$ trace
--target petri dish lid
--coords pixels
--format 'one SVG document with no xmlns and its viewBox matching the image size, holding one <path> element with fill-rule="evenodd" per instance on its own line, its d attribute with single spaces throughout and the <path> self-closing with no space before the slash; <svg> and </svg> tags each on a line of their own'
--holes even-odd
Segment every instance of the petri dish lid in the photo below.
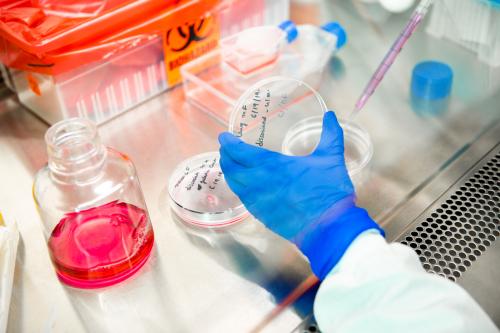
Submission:
<svg viewBox="0 0 500 333">
<path fill-rule="evenodd" d="M 258 82 L 245 91 L 238 101 L 230 116 L 229 131 L 247 143 L 280 152 L 287 132 L 298 123 L 312 116 L 322 116 L 327 110 L 325 103 L 319 94 L 307 84 L 299 80 L 280 76 L 276 76 Z"/>
<path fill-rule="evenodd" d="M 169 180 L 168 190 L 170 198 L 171 207 L 174 211 L 183 221 L 197 226 L 210 228 L 227 226 L 241 221 L 246 218 L 249 214 L 237 196 L 231 190 L 225 181 L 219 165 L 219 152 L 210 152 L 194 156 L 182 162 L 177 166 Z"/>
<path fill-rule="evenodd" d="M 359 126 L 351 122 L 339 120 L 340 126 L 342 127 L 344 135 L 344 155 L 348 171 L 350 176 L 354 177 L 367 167 L 373 156 L 373 145 L 369 134 Z M 321 136 L 322 128 L 322 116 L 313 116 L 305 119 L 291 127 L 287 133 L 283 142 L 282 149 L 283 153 L 296 156 L 305 156 L 310 154 L 314 151 L 318 144 Z"/>
</svg>

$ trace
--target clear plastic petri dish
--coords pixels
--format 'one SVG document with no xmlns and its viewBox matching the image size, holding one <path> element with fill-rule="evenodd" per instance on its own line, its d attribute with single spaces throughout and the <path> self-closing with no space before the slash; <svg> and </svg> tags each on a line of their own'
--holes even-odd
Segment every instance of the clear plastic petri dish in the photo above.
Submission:
<svg viewBox="0 0 500 333">
<path fill-rule="evenodd" d="M 227 226 L 244 220 L 249 214 L 239 199 L 230 189 L 224 179 L 219 163 L 219 152 L 210 152 L 194 156 L 180 163 L 173 172 L 170 178 L 168 188 L 172 210 L 184 221 L 193 225 L 210 228 L 221 227 Z"/>
<path fill-rule="evenodd" d="M 290 129 L 305 119 L 315 116 L 322 117 L 327 108 L 321 96 L 311 87 L 302 81 L 291 78 L 276 76 L 258 82 L 245 91 L 238 101 L 231 115 L 229 125 L 229 131 L 247 143 L 266 148 L 275 151 L 281 151 L 284 139 Z"/>
<path fill-rule="evenodd" d="M 369 165 L 373 155 L 373 145 L 369 134 L 363 129 L 356 124 L 340 121 L 340 124 L 343 130 L 344 136 L 345 155 L 346 165 L 350 176 L 355 183 L 360 183 L 365 180 L 369 169 Z M 298 156 L 306 156 L 313 152 L 318 145 L 322 129 L 322 116 L 313 116 L 305 119 L 291 127 L 285 136 L 281 149 L 284 154 Z"/>
</svg>

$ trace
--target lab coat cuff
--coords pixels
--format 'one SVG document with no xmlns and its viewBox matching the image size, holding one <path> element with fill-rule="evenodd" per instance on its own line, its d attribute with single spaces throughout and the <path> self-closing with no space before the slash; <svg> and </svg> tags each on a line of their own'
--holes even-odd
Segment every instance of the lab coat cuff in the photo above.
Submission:
<svg viewBox="0 0 500 333">
<path fill-rule="evenodd" d="M 373 230 L 384 236 L 384 231 L 372 220 L 364 209 L 354 206 L 342 211 L 342 214 L 328 214 L 321 218 L 319 222 L 314 224 L 314 229 L 309 231 L 305 237 L 296 243 L 309 260 L 314 274 L 322 281 L 341 259 L 346 251 L 359 235 L 368 230 Z"/>
</svg>

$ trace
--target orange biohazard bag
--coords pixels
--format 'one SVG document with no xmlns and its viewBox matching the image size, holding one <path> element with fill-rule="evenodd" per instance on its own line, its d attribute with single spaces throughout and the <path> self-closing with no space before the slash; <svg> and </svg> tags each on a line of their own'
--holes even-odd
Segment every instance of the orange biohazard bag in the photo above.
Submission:
<svg viewBox="0 0 500 333">
<path fill-rule="evenodd" d="M 48 122 L 52 123 L 66 117 L 79 116 L 102 122 L 181 81 L 179 68 L 187 62 L 215 48 L 221 36 L 228 35 L 249 27 L 265 24 L 276 24 L 287 18 L 288 0 L 47 0 L 0 0 L 0 61 L 13 72 L 12 77 L 20 101 Z"/>
<path fill-rule="evenodd" d="M 74 0 L 57 1 L 53 0 L 27 0 L 3 5 L 0 9 L 0 60 L 9 67 L 48 74 L 57 74 L 79 65 L 109 57 L 128 48 L 137 46 L 151 36 L 167 30 L 179 19 L 194 20 L 215 10 L 219 0 L 192 1 L 184 0 L 98 0 L 94 1 Z"/>
</svg>

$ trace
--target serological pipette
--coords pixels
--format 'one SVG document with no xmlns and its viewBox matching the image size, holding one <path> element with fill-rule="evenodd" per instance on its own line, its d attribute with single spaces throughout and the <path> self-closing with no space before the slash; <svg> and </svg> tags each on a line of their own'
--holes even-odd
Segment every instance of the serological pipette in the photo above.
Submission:
<svg viewBox="0 0 500 333">
<path fill-rule="evenodd" d="M 387 53 L 375 72 L 370 79 L 363 92 L 357 101 L 353 110 L 349 116 L 350 120 L 354 118 L 365 105 L 370 97 L 374 92 L 383 78 L 394 62 L 404 45 L 419 25 L 425 16 L 433 0 L 422 0 L 412 14 L 408 22 L 403 30 L 393 44 Z"/>
</svg>

